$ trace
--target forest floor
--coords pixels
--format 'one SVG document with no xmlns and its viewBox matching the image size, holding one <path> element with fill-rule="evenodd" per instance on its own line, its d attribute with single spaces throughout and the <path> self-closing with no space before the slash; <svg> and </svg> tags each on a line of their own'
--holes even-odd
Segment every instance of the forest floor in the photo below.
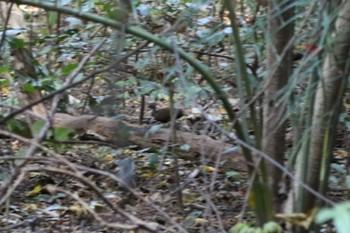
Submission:
<svg viewBox="0 0 350 233">
<path fill-rule="evenodd" d="M 215 168 L 214 164 L 204 164 L 200 161 L 187 161 L 180 158 L 176 161 L 173 156 L 158 149 L 120 150 L 96 144 L 65 144 L 44 142 L 48 147 L 54 150 L 58 150 L 63 157 L 79 168 L 79 175 L 95 185 L 110 202 L 123 208 L 128 212 L 147 222 L 154 222 L 160 225 L 161 232 L 178 232 L 171 220 L 181 225 L 189 232 L 221 232 L 227 230 L 242 219 L 253 219 L 249 198 L 245 196 L 249 185 L 245 174 L 219 168 Z M 34 160 L 29 162 L 25 177 L 20 184 L 13 192 L 11 197 L 2 209 L 0 220 L 0 232 L 134 232 L 127 230 L 113 229 L 106 223 L 115 223 L 132 224 L 128 220 L 112 211 L 91 187 L 82 181 L 79 176 L 73 178 L 68 172 L 73 171 L 68 166 L 61 163 L 44 152 L 37 152 Z M 345 188 L 344 174 L 347 174 L 349 155 L 344 149 L 338 148 L 335 152 L 335 159 L 332 165 L 332 174 L 330 178 L 330 188 L 329 195 L 335 201 L 341 201 L 346 199 L 348 195 Z M 129 169 L 135 169 L 135 178 L 136 182 L 135 191 L 140 198 L 133 198 L 129 192 L 119 186 L 116 181 L 105 176 L 88 170 L 80 169 L 84 167 L 99 170 L 120 176 L 120 169 L 117 162 L 130 157 L 136 164 Z M 12 172 L 11 168 L 19 161 L 10 157 L 20 156 L 25 145 L 13 139 L 3 138 L 0 142 L 0 175 L 2 181 Z M 177 166 L 180 177 L 180 187 L 179 189 L 174 171 Z M 177 202 L 180 188 L 182 192 L 182 203 Z M 85 202 L 94 214 L 90 212 L 82 205 L 81 201 Z M 323 232 L 333 232 L 328 225 Z M 96 215 L 102 219 L 96 221 Z M 345 144 L 339 140 L 338 145 Z M 48 188 L 54 186 L 55 190 Z"/>
<path fill-rule="evenodd" d="M 38 151 L 25 167 L 25 175 L 0 212 L 0 232 L 83 232 L 87 233 L 118 232 L 137 232 L 130 230 L 122 230 L 115 227 L 114 223 L 127 224 L 132 227 L 132 222 L 110 207 L 108 203 L 121 208 L 146 222 L 153 222 L 159 224 L 160 232 L 181 232 L 175 225 L 179 224 L 188 232 L 203 232 L 207 233 L 226 232 L 235 224 L 244 220 L 254 222 L 254 215 L 252 209 L 254 205 L 248 195 L 249 181 L 245 173 L 227 169 L 227 166 L 215 166 L 219 164 L 207 163 L 199 157 L 197 161 L 178 158 L 168 150 L 160 148 L 142 148 L 116 149 L 96 143 L 62 143 L 46 141 L 42 144 L 61 156 L 56 158 L 44 151 Z M 331 170 L 329 196 L 333 200 L 338 202 L 350 199 L 345 178 L 349 172 L 349 140 L 341 132 L 338 139 Z M 0 138 L 0 184 L 4 183 L 9 176 L 13 174 L 13 167 L 21 161 L 27 145 L 14 139 Z M 85 84 L 88 87 L 69 90 L 85 97 L 76 99 L 85 100 L 89 97 L 103 97 L 107 91 L 99 84 L 92 93 L 89 84 Z M 232 70 L 228 65 L 224 74 L 221 69 L 213 68 L 217 73 L 215 77 L 230 84 L 222 86 L 236 86 L 232 81 Z M 132 194 L 118 184 L 114 177 L 135 178 L 135 187 Z M 113 74 L 112 77 L 124 77 L 127 100 L 136 87 L 136 81 L 127 85 L 130 74 Z M 127 164 L 127 169 L 121 170 L 120 164 L 125 162 L 127 158 L 132 158 L 133 163 Z M 325 225 L 322 232 L 329 233 L 334 232 L 331 226 Z M 216 99 L 212 92 L 206 92 L 208 102 Z M 191 79 L 197 78 L 198 88 L 203 84 L 201 77 L 191 77 Z M 138 112 L 128 112 L 127 115 L 137 116 Z M 225 49 L 223 49 L 222 55 L 229 55 Z M 208 63 L 213 66 L 214 61 L 208 59 Z M 156 66 L 155 71 L 163 71 Z M 163 83 L 163 79 L 153 82 Z M 95 112 L 102 111 L 96 107 Z M 116 110 L 110 106 L 108 110 Z M 95 64 L 101 64 L 100 59 Z M 70 35 L 66 38 L 75 38 Z M 235 89 L 229 92 L 236 93 Z M 148 59 L 149 54 L 144 55 Z"/>
<path fill-rule="evenodd" d="M 62 155 L 72 163 L 90 168 L 98 169 L 118 175 L 117 157 L 131 156 L 136 164 L 136 193 L 154 204 L 150 205 L 142 201 L 131 198 L 131 194 L 118 186 L 117 182 L 92 172 L 82 172 L 82 176 L 97 186 L 103 194 L 114 204 L 121 205 L 125 210 L 147 222 L 155 222 L 161 225 L 162 232 L 171 232 L 172 227 L 166 218 L 171 218 L 182 225 L 190 232 L 218 232 L 221 226 L 226 230 L 236 223 L 242 210 L 245 195 L 246 183 L 243 175 L 233 171 L 217 170 L 216 179 L 212 181 L 215 168 L 209 164 L 204 166 L 198 161 L 186 161 L 178 158 L 178 166 L 181 177 L 182 196 L 183 200 L 182 207 L 177 203 L 177 187 L 174 172 L 174 160 L 172 156 L 158 156 L 159 161 L 154 163 L 155 153 L 127 150 L 120 152 L 104 146 L 78 144 L 64 146 Z M 0 232 L 124 232 L 120 230 L 113 230 L 96 221 L 83 207 L 79 202 L 69 195 L 74 193 L 107 222 L 113 222 L 128 223 L 125 219 L 109 209 L 96 193 L 78 179 L 62 173 L 40 171 L 40 167 L 60 169 L 69 171 L 69 168 L 55 161 L 50 161 L 48 155 L 39 151 L 35 157 L 40 159 L 30 162 L 29 167 L 39 167 L 36 171 L 28 172 L 22 182 L 14 192 L 1 213 Z M 0 143 L 1 157 L 5 158 L 16 155 L 24 145 L 11 139 L 2 139 Z M 1 160 L 0 168 L 2 180 L 6 178 L 17 160 Z M 46 185 L 51 185 L 71 193 L 48 191 Z M 157 205 L 169 216 L 165 216 L 152 206 Z"/>
</svg>

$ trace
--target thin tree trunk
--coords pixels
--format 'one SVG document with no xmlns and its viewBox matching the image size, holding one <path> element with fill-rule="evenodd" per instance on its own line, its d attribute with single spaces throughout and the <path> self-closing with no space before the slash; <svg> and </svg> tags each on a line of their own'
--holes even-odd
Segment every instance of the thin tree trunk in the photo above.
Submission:
<svg viewBox="0 0 350 233">
<path fill-rule="evenodd" d="M 291 48 L 287 48 L 288 44 L 292 37 L 294 30 L 294 24 L 289 21 L 293 16 L 293 9 L 290 5 L 294 1 L 275 0 L 277 1 L 270 1 L 268 6 L 269 10 L 268 27 L 268 53 L 267 66 L 269 74 L 268 79 L 269 84 L 264 94 L 265 94 L 263 116 L 263 136 L 262 147 L 263 151 L 272 156 L 272 158 L 281 164 L 283 164 L 286 147 L 285 136 L 286 129 L 285 122 L 286 107 L 287 105 L 285 101 L 281 101 L 281 91 L 285 86 L 291 73 L 292 67 L 292 52 Z M 282 177 L 281 171 L 272 165 L 269 168 L 269 183 L 272 193 L 274 210 L 278 212 L 281 208 L 281 202 L 278 198 L 279 185 Z"/>
<path fill-rule="evenodd" d="M 308 159 L 308 165 L 309 169 L 306 180 L 306 183 L 316 190 L 320 189 L 319 188 L 322 161 L 329 161 L 331 154 L 331 149 L 333 145 L 332 140 L 335 131 L 331 129 L 336 127 L 343 95 L 349 73 L 350 32 L 350 1 L 346 0 L 343 5 L 336 21 L 333 47 L 327 53 L 323 66 L 323 76 L 318 85 L 316 95 L 314 108 L 313 125 L 310 142 L 310 151 Z M 305 202 L 304 211 L 310 210 L 315 204 L 315 198 L 309 193 L 305 193 Z M 327 171 L 329 167 L 329 163 L 327 163 L 328 168 L 322 167 Z M 321 179 L 327 179 L 326 176 Z M 321 181 L 326 183 L 326 180 Z"/>
</svg>

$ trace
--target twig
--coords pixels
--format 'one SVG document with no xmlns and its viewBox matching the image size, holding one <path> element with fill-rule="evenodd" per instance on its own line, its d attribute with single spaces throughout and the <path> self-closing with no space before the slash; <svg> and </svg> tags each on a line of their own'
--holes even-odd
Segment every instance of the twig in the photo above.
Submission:
<svg viewBox="0 0 350 233">
<path fill-rule="evenodd" d="M 0 44 L 0 54 L 2 54 L 1 50 L 2 50 L 4 42 L 6 35 L 7 28 L 11 14 L 12 8 L 14 4 L 15 3 L 10 3 L 10 5 L 8 9 L 7 16 L 5 22 L 4 28 L 2 34 Z M 7 4 L 7 2 L 4 2 L 4 4 Z"/>
<path fill-rule="evenodd" d="M 105 221 L 83 200 L 79 197 L 77 193 L 73 193 L 53 185 L 46 185 L 46 189 L 50 192 L 61 192 L 71 197 L 77 201 L 83 206 L 85 210 L 89 212 L 94 218 L 96 220 L 103 226 L 120 229 L 129 230 L 135 230 L 139 228 L 135 223 L 135 225 L 116 223 L 109 223 Z M 153 232 L 155 232 L 156 229 L 152 231 Z"/>
<path fill-rule="evenodd" d="M 331 200 L 318 192 L 302 181 L 296 177 L 287 169 L 282 165 L 275 160 L 269 155 L 264 152 L 259 150 L 238 138 L 234 133 L 230 132 L 227 131 L 220 127 L 216 122 L 212 121 L 206 117 L 208 121 L 209 121 L 217 127 L 220 131 L 222 133 L 227 137 L 234 141 L 236 141 L 239 145 L 248 149 L 254 153 L 255 154 L 266 160 L 270 163 L 275 166 L 279 169 L 287 176 L 312 194 L 316 197 L 328 204 L 330 205 L 334 205 L 335 203 Z"/>
<path fill-rule="evenodd" d="M 104 176 L 105 176 L 119 183 L 123 182 L 118 177 L 108 172 L 79 165 L 74 164 L 69 161 L 62 156 L 45 147 L 34 141 L 8 132 L 0 129 L 0 134 L 11 137 L 15 138 L 23 142 L 33 144 L 44 151 L 48 154 L 53 156 L 57 158 L 57 159 L 52 158 L 48 157 L 32 157 L 34 156 L 28 158 L 24 157 L 12 156 L 4 156 L 0 158 L 3 160 L 15 160 L 13 159 L 30 161 L 31 160 L 40 161 L 40 160 L 53 162 L 57 163 L 57 162 L 65 164 L 70 168 L 71 168 L 74 173 L 72 174 L 78 174 L 80 170 L 90 172 Z M 186 233 L 187 231 L 159 207 L 155 205 L 140 195 L 133 189 L 127 186 L 124 187 L 136 197 L 158 212 L 165 218 L 167 222 L 171 223 L 173 226 L 177 228 L 176 232 Z"/>
<path fill-rule="evenodd" d="M 90 188 L 106 203 L 108 207 L 116 213 L 120 214 L 124 217 L 128 219 L 142 228 L 153 232 L 157 230 L 158 226 L 158 224 L 150 224 L 132 215 L 126 211 L 117 206 L 114 206 L 103 194 L 98 187 L 89 180 L 82 175 L 81 172 L 77 173 L 75 173 L 62 169 L 48 166 L 44 167 L 38 166 L 36 167 L 29 167 L 25 168 L 25 172 L 42 171 L 58 173 L 59 173 L 73 177 L 77 179 Z"/>
<path fill-rule="evenodd" d="M 23 168 L 25 167 L 29 160 L 23 160 L 15 167 L 14 171 L 5 182 L 1 185 L 0 200 L 0 206 L 6 201 L 21 182 L 23 180 L 24 176 Z M 33 141 L 35 143 L 31 143 L 24 157 L 27 158 L 31 157 L 34 154 L 38 147 L 37 145 L 44 139 L 47 132 L 50 128 L 52 124 L 51 120 L 55 112 L 57 107 L 60 100 L 60 95 L 56 95 L 53 101 L 51 111 L 47 113 L 47 117 L 48 121 L 46 123 L 40 131 L 38 135 Z M 80 63 L 78 67 L 72 73 L 68 78 L 66 82 L 67 86 L 72 81 L 92 55 L 103 43 L 98 44 Z"/>
</svg>

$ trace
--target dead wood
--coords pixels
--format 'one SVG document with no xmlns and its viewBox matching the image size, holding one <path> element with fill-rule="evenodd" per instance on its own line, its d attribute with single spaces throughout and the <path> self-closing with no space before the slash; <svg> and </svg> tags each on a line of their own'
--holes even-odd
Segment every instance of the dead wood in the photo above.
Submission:
<svg viewBox="0 0 350 233">
<path fill-rule="evenodd" d="M 92 115 L 73 116 L 61 113 L 56 113 L 54 119 L 54 127 L 66 127 L 74 129 L 80 132 L 92 133 L 97 135 L 105 141 L 111 143 L 117 147 L 123 147 L 132 145 L 136 145 L 144 148 L 147 147 L 163 147 L 173 144 L 170 139 L 170 129 L 161 129 L 153 134 L 149 134 L 149 127 L 142 127 L 130 124 L 123 121 L 111 118 Z M 246 170 L 246 166 L 245 161 L 241 153 L 238 151 L 231 152 L 223 155 L 224 151 L 232 147 L 232 145 L 218 140 L 215 140 L 205 135 L 197 135 L 187 132 L 177 131 L 177 145 L 187 144 L 191 147 L 189 151 L 184 151 L 179 149 L 175 152 L 181 156 L 181 157 L 192 160 L 196 159 L 197 160 L 217 162 L 225 161 L 225 167 L 242 171 Z"/>
<path fill-rule="evenodd" d="M 10 14 L 9 19 L 7 26 L 7 28 L 14 28 L 16 29 L 21 28 L 25 28 L 26 25 L 24 19 L 22 11 L 19 8 L 16 4 L 14 4 L 9 12 L 11 3 L 1 2 L 0 3 L 0 22 L 6 22 L 6 20 L 8 16 L 8 14 Z"/>
</svg>

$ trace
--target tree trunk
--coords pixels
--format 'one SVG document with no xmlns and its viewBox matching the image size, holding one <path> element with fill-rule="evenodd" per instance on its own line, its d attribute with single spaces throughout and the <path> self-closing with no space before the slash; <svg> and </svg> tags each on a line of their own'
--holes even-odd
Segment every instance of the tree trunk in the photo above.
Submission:
<svg viewBox="0 0 350 233">
<path fill-rule="evenodd" d="M 293 7 L 289 7 L 292 1 L 285 1 L 279 0 L 277 1 L 269 1 L 268 36 L 267 40 L 268 44 L 268 55 L 267 62 L 268 74 L 267 82 L 269 82 L 264 94 L 265 94 L 263 116 L 263 136 L 262 147 L 263 151 L 272 156 L 274 160 L 281 164 L 283 164 L 286 147 L 285 146 L 285 134 L 286 130 L 285 123 L 285 118 L 287 103 L 286 101 L 281 101 L 281 93 L 286 84 L 291 73 L 292 65 L 292 46 L 288 46 L 293 34 L 294 23 L 288 22 L 293 16 Z M 281 171 L 270 164 L 269 169 L 269 183 L 272 193 L 274 211 L 279 211 L 281 202 L 278 198 L 279 185 L 282 177 Z"/>
<path fill-rule="evenodd" d="M 323 78 L 318 83 L 314 107 L 313 124 L 311 135 L 308 162 L 308 166 L 309 170 L 306 179 L 306 183 L 315 190 L 319 190 L 320 186 L 320 182 L 327 182 L 328 177 L 320 177 L 321 173 L 321 165 L 324 164 L 327 166 L 322 166 L 326 173 L 329 168 L 329 163 L 322 163 L 330 160 L 331 152 L 333 145 L 332 139 L 334 136 L 336 126 L 343 95 L 349 74 L 350 30 L 350 1 L 345 1 L 341 9 L 336 21 L 333 47 L 327 52 L 323 66 Z M 314 207 L 316 199 L 309 193 L 305 193 L 305 202 L 304 211 L 307 211 Z"/>
</svg>

